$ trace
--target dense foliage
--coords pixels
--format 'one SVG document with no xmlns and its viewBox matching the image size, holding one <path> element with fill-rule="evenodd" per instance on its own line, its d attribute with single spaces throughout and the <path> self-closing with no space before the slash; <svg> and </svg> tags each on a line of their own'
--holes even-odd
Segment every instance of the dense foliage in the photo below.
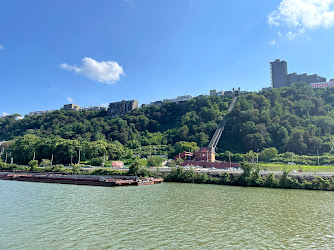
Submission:
<svg viewBox="0 0 334 250">
<path fill-rule="evenodd" d="M 258 168 L 251 164 L 244 163 L 242 165 L 243 173 L 239 175 L 228 173 L 226 172 L 218 176 L 212 176 L 205 173 L 198 173 L 191 169 L 186 171 L 182 168 L 173 169 L 170 174 L 165 175 L 165 181 L 170 182 L 198 183 L 203 184 L 210 184 L 229 185 L 251 187 L 264 187 L 275 188 L 298 189 L 320 190 L 333 191 L 334 189 L 334 178 L 324 178 L 317 176 L 309 180 L 302 178 L 290 176 L 288 171 L 283 171 L 282 175 L 278 177 L 271 173 L 261 177 L 259 168 Z"/>
<path fill-rule="evenodd" d="M 122 160 L 132 158 L 132 152 L 126 148 L 120 143 L 116 141 L 114 142 L 108 142 L 104 140 L 94 141 L 80 141 L 74 140 L 41 138 L 31 134 L 27 134 L 17 139 L 11 146 L 8 151 L 10 157 L 13 157 L 16 164 L 27 164 L 34 159 L 34 154 L 36 160 L 42 164 L 49 165 L 49 163 L 44 163 L 52 159 L 54 164 L 68 164 L 72 163 L 74 164 L 79 162 L 79 150 L 80 152 L 80 160 L 83 161 L 89 160 L 92 162 L 102 161 L 101 157 L 114 160 Z"/>
<path fill-rule="evenodd" d="M 68 164 L 72 154 L 76 162 L 77 152 L 81 147 L 84 159 L 99 158 L 106 154 L 112 159 L 119 159 L 129 156 L 130 149 L 135 154 L 146 157 L 150 155 L 168 155 L 172 157 L 184 150 L 193 151 L 200 146 L 206 146 L 227 109 L 233 97 L 199 97 L 183 103 L 166 103 L 161 106 L 148 106 L 137 109 L 125 115 L 114 118 L 106 118 L 106 110 L 94 111 L 65 111 L 61 110 L 42 115 L 28 116 L 21 120 L 16 120 L 15 115 L 0 118 L 0 140 L 12 140 L 16 142 L 9 151 L 23 159 L 22 163 L 28 163 L 32 158 L 32 154 L 36 150 L 36 160 L 49 159 L 54 151 L 56 163 Z M 251 150 L 260 152 L 267 148 L 276 148 L 262 154 L 262 160 L 271 159 L 277 155 L 287 152 L 293 152 L 300 155 L 312 155 L 330 153 L 334 144 L 334 88 L 318 89 L 313 90 L 311 86 L 301 83 L 296 83 L 289 87 L 242 95 L 231 113 L 222 137 L 218 145 L 218 154 L 217 159 L 227 160 L 226 150 L 232 152 L 234 159 L 238 158 L 238 153 L 245 153 Z"/>
<path fill-rule="evenodd" d="M 82 111 L 78 112 L 58 110 L 52 113 L 42 115 L 28 116 L 21 120 L 15 121 L 15 116 L 10 116 L 0 119 L 0 140 L 8 140 L 27 134 L 32 134 L 40 137 L 49 138 L 58 138 L 82 141 L 90 141 L 103 140 L 114 141 L 116 140 L 130 148 L 137 148 L 141 145 L 160 145 L 173 144 L 179 141 L 193 141 L 200 145 L 206 145 L 209 139 L 217 126 L 217 124 L 224 114 L 231 98 L 227 97 L 222 98 L 218 97 L 194 99 L 190 101 L 178 104 L 174 103 L 166 103 L 161 107 L 153 106 L 149 106 L 135 110 L 128 114 L 115 118 L 107 118 L 105 110 L 97 111 Z"/>
</svg>

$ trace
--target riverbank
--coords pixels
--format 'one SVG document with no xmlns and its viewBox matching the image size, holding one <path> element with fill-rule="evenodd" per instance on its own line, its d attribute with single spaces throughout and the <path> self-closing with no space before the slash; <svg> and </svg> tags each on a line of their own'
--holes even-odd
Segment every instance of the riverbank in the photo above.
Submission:
<svg viewBox="0 0 334 250">
<path fill-rule="evenodd" d="M 163 179 L 159 178 L 148 177 L 140 178 L 136 176 L 114 176 L 116 175 L 110 176 L 82 175 L 71 175 L 63 173 L 34 173 L 24 172 L 20 173 L 16 172 L 2 172 L 0 175 L 0 180 L 22 181 L 29 182 L 55 183 L 64 184 L 80 185 L 99 186 L 126 186 L 133 185 L 137 186 L 146 185 L 150 185 L 162 183 Z"/>
<path fill-rule="evenodd" d="M 288 170 L 284 170 L 280 172 L 261 171 L 259 166 L 246 163 L 242 163 L 241 166 L 242 170 L 238 171 L 226 172 L 214 170 L 206 170 L 200 171 L 191 169 L 187 170 L 183 168 L 172 168 L 167 171 L 159 168 L 152 170 L 142 167 L 135 168 L 133 167 L 128 170 L 123 170 L 123 171 L 107 168 L 101 168 L 93 170 L 85 170 L 74 166 L 72 170 L 54 167 L 45 169 L 39 168 L 35 168 L 33 172 L 38 173 L 47 173 L 47 172 L 71 174 L 94 175 L 98 176 L 111 175 L 147 177 L 153 177 L 158 178 L 163 177 L 166 182 L 194 183 L 224 185 L 238 186 L 255 187 L 280 188 L 289 189 L 296 189 L 319 190 L 334 191 L 334 178 L 332 173 L 319 173 L 319 175 L 311 173 L 292 173 Z M 1 168 L 6 171 L 19 171 L 28 172 L 27 167 L 16 165 L 6 165 L 6 169 Z"/>
<path fill-rule="evenodd" d="M 170 173 L 163 176 L 166 182 L 196 183 L 205 184 L 230 185 L 235 186 L 258 187 L 293 189 L 322 190 L 327 191 L 334 191 L 334 178 L 331 176 L 326 177 L 314 176 L 308 176 L 308 177 L 297 175 L 298 176 L 289 175 L 289 171 L 283 171 L 283 173 L 279 175 L 275 175 L 274 173 L 260 174 L 260 168 L 244 162 L 242 165 L 243 172 L 239 173 L 220 173 L 213 175 L 205 173 L 200 173 L 193 170 L 185 170 L 181 168 L 173 169 Z"/>
</svg>

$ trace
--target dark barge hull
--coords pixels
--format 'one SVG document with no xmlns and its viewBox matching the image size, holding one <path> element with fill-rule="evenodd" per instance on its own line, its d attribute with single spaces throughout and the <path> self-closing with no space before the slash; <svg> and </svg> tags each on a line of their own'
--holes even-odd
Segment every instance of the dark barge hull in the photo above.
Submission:
<svg viewBox="0 0 334 250">
<path fill-rule="evenodd" d="M 78 180 L 58 179 L 53 179 L 35 178 L 31 178 L 19 177 L 11 180 L 19 181 L 32 182 L 51 183 L 65 184 L 80 185 L 100 186 L 119 186 L 121 185 L 114 183 L 116 182 L 104 182 L 100 181 L 82 180 Z M 136 185 L 134 184 L 127 184 L 130 185 Z"/>
<path fill-rule="evenodd" d="M 127 186 L 132 185 L 136 186 L 147 185 L 151 185 L 155 184 L 154 178 L 148 179 L 142 179 L 138 178 L 130 179 L 123 179 L 103 178 L 101 181 L 100 177 L 92 178 L 78 178 L 74 175 L 68 176 L 56 176 L 48 175 L 40 176 L 36 175 L 36 176 L 28 174 L 22 174 L 11 173 L 5 174 L 0 175 L 0 180 L 9 180 L 18 181 L 33 182 L 52 183 L 65 184 L 78 185 L 101 186 L 111 187 L 112 186 Z"/>
</svg>

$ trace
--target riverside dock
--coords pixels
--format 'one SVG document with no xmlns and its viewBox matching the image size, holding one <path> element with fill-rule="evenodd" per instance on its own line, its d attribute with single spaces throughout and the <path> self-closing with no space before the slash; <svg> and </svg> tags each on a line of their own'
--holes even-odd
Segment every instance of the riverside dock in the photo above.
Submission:
<svg viewBox="0 0 334 250">
<path fill-rule="evenodd" d="M 24 181 L 31 182 L 55 183 L 64 184 L 82 185 L 101 186 L 127 186 L 132 185 L 137 186 L 148 185 L 159 184 L 163 182 L 162 178 L 145 177 L 141 178 L 136 176 L 106 176 L 84 175 L 73 175 L 53 173 L 33 173 L 25 172 L 21 173 L 13 172 L 2 172 L 0 175 L 0 180 Z"/>
</svg>

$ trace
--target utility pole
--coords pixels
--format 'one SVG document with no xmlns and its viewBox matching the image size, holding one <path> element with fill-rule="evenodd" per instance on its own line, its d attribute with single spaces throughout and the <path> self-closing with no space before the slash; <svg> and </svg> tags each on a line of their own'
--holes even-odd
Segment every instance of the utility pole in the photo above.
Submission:
<svg viewBox="0 0 334 250">
<path fill-rule="evenodd" d="M 72 159 L 73 161 L 73 155 L 71 155 L 71 165 L 73 165 Z"/>
<path fill-rule="evenodd" d="M 229 157 L 230 169 L 231 167 L 231 153 L 229 151 Z"/>
<path fill-rule="evenodd" d="M 319 153 L 317 149 L 318 162 L 318 166 L 320 166 L 320 162 Z"/>
<path fill-rule="evenodd" d="M 53 163 L 53 159 L 54 157 L 52 153 L 51 162 L 51 167 Z"/>
<path fill-rule="evenodd" d="M 207 163 L 208 161 L 208 150 L 207 152 Z"/>
<path fill-rule="evenodd" d="M 6 153 L 5 160 L 5 164 L 7 164 L 7 151 Z"/>
<path fill-rule="evenodd" d="M 35 157 L 36 155 L 34 151 L 33 162 L 35 159 Z"/>
<path fill-rule="evenodd" d="M 81 149 L 79 149 L 78 157 L 79 155 L 78 160 L 78 164 L 80 164 L 81 153 Z"/>
</svg>

